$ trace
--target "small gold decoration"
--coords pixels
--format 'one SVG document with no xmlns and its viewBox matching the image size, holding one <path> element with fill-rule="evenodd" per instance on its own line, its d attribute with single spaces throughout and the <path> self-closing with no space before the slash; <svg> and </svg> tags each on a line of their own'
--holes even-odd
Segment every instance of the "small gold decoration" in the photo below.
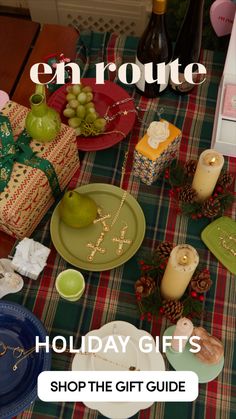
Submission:
<svg viewBox="0 0 236 419">
<path fill-rule="evenodd" d="M 5 180 L 8 178 L 8 174 L 6 169 L 5 168 L 1 168 L 0 171 L 0 179 Z"/>
<path fill-rule="evenodd" d="M 92 249 L 91 253 L 88 257 L 89 262 L 90 261 L 93 261 L 94 257 L 96 254 L 98 252 L 102 254 L 105 254 L 106 251 L 107 250 L 99 246 L 103 242 L 105 234 L 106 233 L 102 232 L 101 233 L 95 244 L 94 244 L 90 242 L 87 245 L 88 248 Z"/>
<path fill-rule="evenodd" d="M 236 244 L 235 246 L 236 240 L 236 235 L 234 234 L 231 235 L 231 234 L 223 230 L 219 227 L 216 229 L 221 232 L 219 237 L 221 246 L 229 253 L 235 257 L 236 257 Z"/>
<path fill-rule="evenodd" d="M 0 357 L 5 356 L 8 351 L 12 351 L 12 353 L 13 359 L 17 360 L 11 369 L 15 372 L 18 368 L 22 361 L 29 357 L 31 355 L 36 352 L 36 347 L 34 346 L 28 349 L 24 349 L 23 347 L 12 347 L 0 341 Z M 96 358 L 120 368 L 119 369 L 124 368 L 122 369 L 133 371 L 141 371 L 136 366 L 132 365 L 126 365 L 122 363 L 122 364 L 107 358 L 106 357 L 94 352 L 82 352 L 82 351 L 78 353 L 82 356 L 92 357 Z M 57 351 L 62 350 L 62 348 L 60 347 L 53 348 L 55 347 L 50 344 L 49 343 L 49 347 L 54 350 L 56 349 L 59 350 Z M 71 349 L 67 348 L 66 348 L 64 352 L 67 353 L 72 354 Z M 42 350 L 45 348 L 41 347 L 38 349 Z"/>
<path fill-rule="evenodd" d="M 10 134 L 9 130 L 7 126 L 6 122 L 3 122 L 0 129 L 1 131 L 4 135 L 9 136 Z"/>
<path fill-rule="evenodd" d="M 9 149 L 7 154 L 9 155 L 10 154 L 14 154 L 15 152 L 15 147 L 13 144 Z"/>
<path fill-rule="evenodd" d="M 100 245 L 104 239 L 105 234 L 109 232 L 112 228 L 116 222 L 120 214 L 120 212 L 124 204 L 127 195 L 127 191 L 124 191 L 119 207 L 116 212 L 110 226 L 108 226 L 105 222 L 105 225 L 103 224 L 105 221 L 103 216 L 99 219 L 97 219 L 97 222 L 101 221 L 103 227 L 103 231 L 100 235 L 95 244 L 95 245 L 91 243 L 92 242 L 87 243 L 87 247 L 93 249 L 91 253 L 88 257 L 88 260 L 92 262 L 97 252 L 103 254 L 107 251 L 106 250 L 100 247 Z M 125 239 L 123 244 L 131 244 L 131 240 L 130 243 Z M 110 215 L 109 219 L 112 216 L 108 213 L 105 217 L 108 218 L 108 215 Z M 125 228 L 124 232 L 128 228 L 127 223 Z M 102 214 L 99 210 L 100 214 L 98 215 L 102 215 Z M 118 240 L 122 239 L 122 237 L 120 237 Z M 116 253 L 119 255 L 123 252 L 120 253 Z M 121 249 L 121 251 L 123 247 L 122 245 Z M 117 252 L 118 252 L 119 248 L 118 248 Z"/>
<path fill-rule="evenodd" d="M 99 218 L 97 218 L 92 222 L 95 224 L 99 223 L 100 221 L 103 227 L 103 231 L 108 232 L 110 229 L 109 225 L 106 222 L 106 220 L 111 218 L 111 214 L 107 213 L 109 214 L 103 215 L 102 210 L 101 208 L 98 208 L 97 212 L 99 216 Z"/>
<path fill-rule="evenodd" d="M 103 255 L 106 251 L 106 249 L 101 248 L 100 245 L 103 241 L 106 234 L 112 229 L 114 225 L 117 221 L 120 215 L 120 213 L 125 202 L 127 195 L 127 191 L 124 191 L 118 208 L 111 221 L 110 226 L 106 223 L 106 219 L 111 218 L 111 216 L 109 213 L 104 216 L 102 214 L 102 210 L 100 207 L 98 210 L 98 214 L 100 217 L 95 220 L 94 223 L 101 222 L 102 226 L 103 226 L 103 230 L 100 235 L 95 244 L 89 242 L 86 246 L 93 250 L 88 257 L 88 261 L 92 262 L 97 252 Z M 129 244 L 133 241 L 125 239 L 125 234 L 128 227 L 125 222 L 125 227 L 121 231 L 121 236 L 118 238 L 113 238 L 113 242 L 114 240 L 118 240 L 119 246 L 117 250 L 117 254 L 119 255 L 123 253 L 123 248 L 124 244 Z M 128 157 L 128 152 L 126 152 L 124 157 L 124 161 L 122 166 L 120 184 L 121 189 L 124 178 L 126 170 L 126 166 Z M 120 241 L 123 240 L 123 243 Z"/>
<path fill-rule="evenodd" d="M 131 244 L 133 240 L 127 239 L 125 237 L 128 227 L 128 226 L 125 222 L 125 225 L 122 229 L 120 233 L 120 237 L 119 238 L 115 237 L 111 240 L 115 243 L 118 243 L 118 249 L 116 250 L 116 254 L 119 255 L 121 255 L 123 252 L 123 248 L 125 244 Z"/>
</svg>

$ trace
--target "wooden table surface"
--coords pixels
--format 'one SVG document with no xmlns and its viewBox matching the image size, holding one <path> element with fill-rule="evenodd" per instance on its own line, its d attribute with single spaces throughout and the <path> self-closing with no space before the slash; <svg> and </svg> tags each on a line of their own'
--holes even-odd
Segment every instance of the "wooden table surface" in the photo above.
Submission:
<svg viewBox="0 0 236 419">
<path fill-rule="evenodd" d="M 19 74 L 23 69 L 28 56 L 30 52 L 40 28 L 39 24 L 31 21 L 15 18 L 0 16 L 0 90 L 4 90 L 10 95 L 13 93 Z"/>
<path fill-rule="evenodd" d="M 34 48 L 25 67 L 19 82 L 13 95 L 12 99 L 17 102 L 25 106 L 29 107 L 29 98 L 35 90 L 35 86 L 30 77 L 30 69 L 33 64 L 43 62 L 45 56 L 55 53 L 55 54 L 64 53 L 64 55 L 72 60 L 75 58 L 76 50 L 76 44 L 78 35 L 75 29 L 58 25 L 52 25 L 48 24 L 44 25 L 43 29 L 35 44 Z M 47 82 L 53 76 L 40 76 L 40 82 Z"/>
<path fill-rule="evenodd" d="M 8 42 L 2 42 L 0 46 L 1 55 L 5 61 L 1 60 L 0 69 L 0 89 L 7 91 L 10 95 L 11 99 L 25 106 L 29 107 L 29 98 L 34 91 L 35 87 L 30 78 L 30 69 L 33 64 L 43 61 L 44 57 L 50 54 L 63 52 L 65 56 L 69 57 L 73 60 L 76 54 L 76 43 L 78 35 L 75 29 L 58 25 L 44 25 L 40 33 L 38 31 L 40 25 L 26 20 L 9 18 L 0 16 L 0 39 L 3 40 L 7 38 Z M 15 239 L 0 231 L 0 258 L 8 256 L 15 242 Z M 21 70 L 22 63 L 24 63 L 23 71 L 15 89 L 14 88 L 15 81 Z M 26 58 L 32 44 L 34 37 L 38 36 L 32 51 L 27 60 Z M 9 70 L 9 62 L 13 63 Z M 29 42 L 30 36 L 31 33 L 31 42 Z"/>
</svg>

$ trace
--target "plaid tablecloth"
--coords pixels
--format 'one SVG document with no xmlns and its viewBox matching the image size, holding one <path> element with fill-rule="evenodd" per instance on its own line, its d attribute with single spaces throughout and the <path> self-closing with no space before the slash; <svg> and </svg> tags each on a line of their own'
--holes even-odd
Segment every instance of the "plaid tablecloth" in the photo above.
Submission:
<svg viewBox="0 0 236 419">
<path fill-rule="evenodd" d="M 197 88 L 189 95 L 184 97 L 176 96 L 167 90 L 161 98 L 149 100 L 135 94 L 133 87 L 129 88 L 130 93 L 134 95 L 136 104 L 148 111 L 139 114 L 143 122 L 137 121 L 129 137 L 112 148 L 102 151 L 85 153 L 81 168 L 71 182 L 71 187 L 97 182 L 119 185 L 125 152 L 129 151 L 123 188 L 128 190 L 139 202 L 144 212 L 147 224 L 146 234 L 141 250 L 152 251 L 159 241 L 167 240 L 175 244 L 188 243 L 194 246 L 199 253 L 201 262 L 209 268 L 214 282 L 205 302 L 206 317 L 195 321 L 223 341 L 225 349 L 225 363 L 223 371 L 218 378 L 208 384 L 201 384 L 198 399 L 192 403 L 155 403 L 149 410 L 139 412 L 134 418 L 147 419 L 167 419 L 171 418 L 192 419 L 234 419 L 236 415 L 236 393 L 234 343 L 236 323 L 236 280 L 215 258 L 207 249 L 200 238 L 201 231 L 208 224 L 206 220 L 195 221 L 178 214 L 175 205 L 169 197 L 169 187 L 162 177 L 151 186 L 146 186 L 133 176 L 132 168 L 133 148 L 145 130 L 145 126 L 153 120 L 159 107 L 164 107 L 164 118 L 181 128 L 183 133 L 179 156 L 184 161 L 190 158 L 197 159 L 201 151 L 210 147 L 217 93 L 224 60 L 223 55 L 204 49 L 201 59 L 207 69 L 207 81 Z M 85 272 L 86 290 L 82 299 L 75 303 L 70 303 L 60 298 L 55 288 L 56 275 L 71 266 L 58 255 L 51 241 L 49 229 L 51 210 L 34 233 L 33 238 L 52 248 L 47 266 L 39 280 L 35 281 L 25 280 L 25 286 L 19 294 L 6 297 L 27 307 L 43 322 L 51 338 L 60 334 L 67 338 L 72 334 L 75 339 L 75 345 L 79 347 L 79 337 L 113 320 L 123 320 L 148 331 L 154 336 L 162 335 L 169 324 L 165 319 L 149 322 L 140 320 L 134 293 L 134 284 L 140 274 L 137 255 L 122 266 L 113 270 L 99 273 Z M 87 38 L 90 62 L 86 68 L 86 76 L 94 76 L 94 63 L 104 61 L 126 62 L 134 59 L 137 43 L 136 39 L 112 35 L 94 35 Z M 63 419 L 78 418 L 82 419 L 103 418 L 98 412 L 87 409 L 82 403 L 45 403 L 37 401 L 17 418 L 26 419 L 58 418 Z M 71 366 L 72 356 L 67 354 L 53 354 L 52 370 L 69 370 Z M 226 165 L 232 173 L 236 173 L 236 159 L 226 157 Z M 235 218 L 235 207 L 226 214 Z M 166 360 L 166 368 L 171 368 Z"/>
</svg>

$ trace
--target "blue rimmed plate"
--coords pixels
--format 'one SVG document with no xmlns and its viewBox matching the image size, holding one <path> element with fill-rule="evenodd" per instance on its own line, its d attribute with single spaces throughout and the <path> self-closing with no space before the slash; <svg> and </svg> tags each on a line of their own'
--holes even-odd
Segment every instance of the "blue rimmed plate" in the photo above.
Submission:
<svg viewBox="0 0 236 419">
<path fill-rule="evenodd" d="M 12 370 L 17 360 L 13 355 L 13 351 L 8 349 L 4 356 L 0 356 L 0 419 L 9 419 L 26 409 L 37 397 L 37 380 L 38 376 L 42 371 L 50 369 L 51 363 L 51 354 L 42 350 L 38 353 L 34 353 L 20 362 L 16 371 Z M 29 310 L 22 306 L 15 303 L 4 301 L 0 301 L 0 340 L 6 345 L 13 347 L 22 347 L 27 350 L 35 345 L 35 337 L 38 336 L 40 341 L 44 341 L 47 334 L 42 324 Z"/>
</svg>

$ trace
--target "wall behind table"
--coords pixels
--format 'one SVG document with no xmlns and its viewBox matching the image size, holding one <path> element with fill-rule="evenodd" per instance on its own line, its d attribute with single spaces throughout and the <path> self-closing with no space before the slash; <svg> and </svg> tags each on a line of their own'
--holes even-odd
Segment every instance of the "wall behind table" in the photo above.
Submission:
<svg viewBox="0 0 236 419">
<path fill-rule="evenodd" d="M 213 29 L 211 25 L 210 18 L 210 8 L 214 0 L 205 0 L 205 11 L 204 15 L 203 32 L 203 39 L 202 44 L 203 48 L 214 50 L 218 50 L 227 51 L 229 40 L 229 36 L 226 36 L 218 38 Z M 174 42 L 176 40 L 177 34 L 182 22 L 185 15 L 186 9 L 188 4 L 188 0 L 168 0 L 168 27 L 171 38 Z"/>
</svg>

